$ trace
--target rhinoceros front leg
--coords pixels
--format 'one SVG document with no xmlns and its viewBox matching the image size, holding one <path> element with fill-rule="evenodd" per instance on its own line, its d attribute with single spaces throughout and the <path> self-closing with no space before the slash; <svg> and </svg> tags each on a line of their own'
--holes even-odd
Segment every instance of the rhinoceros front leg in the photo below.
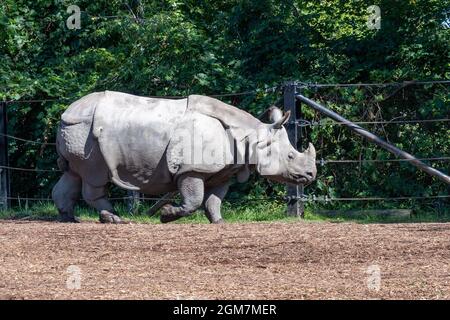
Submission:
<svg viewBox="0 0 450 320">
<path fill-rule="evenodd" d="M 182 204 L 179 206 L 175 206 L 168 204 L 164 206 L 161 210 L 161 214 L 160 221 L 163 223 L 174 221 L 182 217 L 190 215 L 201 206 L 204 196 L 204 182 L 203 178 L 199 176 L 186 174 L 182 176 L 178 179 L 178 188 L 182 198 Z"/>
<path fill-rule="evenodd" d="M 228 191 L 229 185 L 231 184 L 227 183 L 226 184 L 214 187 L 207 190 L 204 200 L 205 214 L 211 223 L 224 223 L 221 215 L 221 207 L 222 201 Z"/>
</svg>

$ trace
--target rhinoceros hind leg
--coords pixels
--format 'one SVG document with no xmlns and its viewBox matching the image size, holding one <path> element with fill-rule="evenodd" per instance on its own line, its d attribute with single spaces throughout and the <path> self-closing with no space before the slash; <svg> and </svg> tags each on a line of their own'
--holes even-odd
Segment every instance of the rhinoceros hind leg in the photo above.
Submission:
<svg viewBox="0 0 450 320">
<path fill-rule="evenodd" d="M 219 186 L 214 187 L 208 190 L 207 190 L 204 201 L 205 214 L 210 222 L 215 224 L 224 222 L 221 215 L 221 207 L 222 201 L 225 196 L 227 192 L 229 187 L 229 183 Z"/>
<path fill-rule="evenodd" d="M 175 206 L 168 204 L 162 207 L 161 212 L 160 221 L 163 223 L 174 221 L 182 217 L 191 215 L 192 213 L 200 207 L 203 201 L 204 193 L 204 183 L 203 178 L 199 176 L 187 175 L 182 175 L 178 180 L 178 188 L 180 192 L 182 199 L 182 204 L 179 206 Z"/>
<path fill-rule="evenodd" d="M 64 212 L 59 211 L 59 215 L 57 219 L 58 222 L 69 223 L 80 223 L 81 221 L 77 216 L 76 218 L 73 214 L 69 214 Z"/>
<path fill-rule="evenodd" d="M 83 181 L 82 192 L 83 198 L 89 205 L 99 211 L 99 219 L 101 223 L 113 223 L 115 224 L 122 223 L 122 220 L 116 214 L 112 205 L 108 200 L 106 196 L 106 186 L 95 187 Z"/>
<path fill-rule="evenodd" d="M 52 198 L 58 210 L 59 214 L 58 221 L 63 222 L 80 222 L 80 220 L 74 216 L 74 208 L 77 200 L 79 199 L 81 191 L 81 178 L 76 174 L 70 171 L 66 171 L 62 176 L 54 187 L 52 191 Z"/>
</svg>

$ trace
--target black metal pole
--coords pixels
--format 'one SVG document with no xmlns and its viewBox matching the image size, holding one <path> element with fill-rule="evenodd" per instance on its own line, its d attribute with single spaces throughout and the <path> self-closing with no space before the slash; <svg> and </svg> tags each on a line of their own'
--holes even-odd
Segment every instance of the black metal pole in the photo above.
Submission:
<svg viewBox="0 0 450 320">
<path fill-rule="evenodd" d="M 284 110 L 285 112 L 289 110 L 291 111 L 291 118 L 287 125 L 287 130 L 290 142 L 297 149 L 299 138 L 297 122 L 297 116 L 299 113 L 297 109 L 296 92 L 296 86 L 295 82 L 286 82 L 284 86 Z M 293 186 L 287 185 L 287 197 L 288 201 L 287 208 L 287 215 L 291 216 L 304 217 L 304 208 L 303 203 L 301 199 L 303 192 L 303 186 Z"/>
<path fill-rule="evenodd" d="M 138 207 L 140 200 L 140 193 L 136 191 L 128 191 L 128 197 L 129 197 L 127 202 L 128 212 L 133 215 Z"/>
<path fill-rule="evenodd" d="M 3 166 L 0 169 L 0 209 L 7 209 L 8 207 L 10 186 L 9 185 L 9 173 L 6 167 L 8 167 L 8 152 L 7 129 L 7 124 L 6 103 L 0 101 L 0 162 L 0 166 Z"/>
<path fill-rule="evenodd" d="M 295 124 L 294 122 L 295 127 L 297 143 L 295 147 L 298 151 L 303 152 L 303 133 L 301 127 L 298 126 L 298 120 L 301 120 L 303 117 L 300 101 L 296 99 L 295 110 L 296 108 L 295 119 Z M 304 219 L 304 204 L 303 200 L 304 190 L 304 186 L 302 185 L 298 185 L 297 188 L 298 189 L 297 194 L 298 203 L 297 205 L 299 208 L 299 216 Z M 296 85 L 295 90 L 295 94 L 300 93 L 301 89 Z"/>
<path fill-rule="evenodd" d="M 314 109 L 322 113 L 336 121 L 341 123 L 355 132 L 399 157 L 409 160 L 409 162 L 417 167 L 421 170 L 435 177 L 448 184 L 450 184 L 450 177 L 447 175 L 427 165 L 412 155 L 383 140 L 379 137 L 361 127 L 346 119 L 338 114 L 319 104 L 299 94 L 295 96 L 299 101 L 303 102 Z"/>
</svg>

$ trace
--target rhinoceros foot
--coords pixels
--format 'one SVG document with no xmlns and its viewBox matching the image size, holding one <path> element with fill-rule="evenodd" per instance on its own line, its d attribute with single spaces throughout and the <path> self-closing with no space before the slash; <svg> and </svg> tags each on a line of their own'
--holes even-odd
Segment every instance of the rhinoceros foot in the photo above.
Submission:
<svg viewBox="0 0 450 320">
<path fill-rule="evenodd" d="M 120 218 L 120 217 L 106 210 L 102 210 L 100 213 L 99 218 L 101 223 L 105 223 L 120 224 L 124 223 Z"/>
<path fill-rule="evenodd" d="M 175 208 L 171 205 L 169 204 L 164 205 L 161 210 L 160 221 L 162 223 L 166 223 L 174 221 L 179 219 L 182 216 L 177 212 L 175 212 Z"/>
<path fill-rule="evenodd" d="M 160 217 L 160 222 L 163 223 L 168 223 L 179 219 L 180 217 L 180 216 L 172 214 L 162 214 Z"/>
<path fill-rule="evenodd" d="M 60 213 L 57 219 L 57 221 L 65 223 L 79 223 L 81 222 L 79 218 L 76 217 L 72 214 L 64 213 Z"/>
</svg>

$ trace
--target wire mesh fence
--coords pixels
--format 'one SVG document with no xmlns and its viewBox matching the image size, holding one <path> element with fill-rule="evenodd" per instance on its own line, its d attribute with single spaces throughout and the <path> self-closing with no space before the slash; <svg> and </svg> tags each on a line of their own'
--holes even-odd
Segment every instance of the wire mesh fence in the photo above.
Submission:
<svg viewBox="0 0 450 320">
<path fill-rule="evenodd" d="M 370 202 L 377 201 L 397 201 L 435 199 L 448 199 L 450 196 L 445 194 L 420 196 L 415 195 L 407 196 L 377 197 L 360 196 L 358 197 L 336 197 L 328 195 L 319 195 L 312 194 L 301 196 L 298 200 L 307 203 L 326 203 L 333 202 L 366 201 Z M 450 84 L 449 80 L 432 80 L 428 81 L 409 81 L 385 83 L 324 84 L 297 82 L 299 88 L 307 88 L 313 90 L 318 90 L 330 88 L 361 88 L 359 87 L 378 88 L 395 87 L 401 89 L 410 86 L 439 84 L 440 85 L 446 85 Z M 414 124 L 418 125 L 434 123 L 445 123 L 449 122 L 450 118 L 442 118 L 408 119 L 403 116 L 389 120 L 355 121 L 352 123 L 366 125 L 410 125 Z M 315 162 L 320 166 L 325 166 L 329 164 L 346 164 L 385 163 L 401 163 L 411 161 L 410 159 L 400 159 L 396 158 L 380 159 L 347 159 L 343 158 L 339 159 L 326 159 L 320 158 Z M 0 165 L 0 169 L 5 170 L 11 175 L 18 172 L 41 173 L 46 174 L 53 173 L 56 179 L 58 174 L 62 173 L 56 168 L 28 168 L 11 164 L 9 165 Z M 0 132 L 0 136 L 12 141 L 29 145 L 45 147 L 47 146 L 54 147 L 56 145 L 54 141 L 47 141 L 47 136 L 40 139 L 35 139 L 20 137 Z M 328 126 L 337 126 L 347 124 L 343 122 L 335 122 L 328 120 L 314 120 L 296 119 L 295 122 L 299 127 L 313 129 L 317 127 Z M 227 97 L 242 96 L 260 93 L 269 93 L 278 91 L 283 86 L 275 86 L 260 90 L 258 89 L 232 93 L 228 93 L 209 95 L 216 98 Z M 271 196 L 269 197 L 250 198 L 246 197 L 227 197 L 226 200 L 230 202 L 255 201 L 290 201 L 286 196 Z M 68 103 L 70 99 L 31 99 L 27 100 L 16 100 L 2 101 L 7 106 L 13 104 L 26 104 L 55 102 L 62 103 Z M 9 196 L 4 200 L 13 201 L 28 201 L 32 202 L 43 201 L 51 201 L 50 196 L 46 197 L 22 197 L 18 195 L 16 197 Z M 449 161 L 450 157 L 438 155 L 440 156 L 417 158 L 422 161 L 445 163 Z M 139 201 L 157 201 L 160 197 L 154 197 L 138 196 Z M 130 201 L 130 196 L 123 197 L 113 197 L 109 200 L 118 201 Z M 152 96 L 156 98 L 185 98 L 185 96 L 164 97 L 156 96 Z M 49 179 L 49 181 L 57 181 L 55 180 Z"/>
</svg>

